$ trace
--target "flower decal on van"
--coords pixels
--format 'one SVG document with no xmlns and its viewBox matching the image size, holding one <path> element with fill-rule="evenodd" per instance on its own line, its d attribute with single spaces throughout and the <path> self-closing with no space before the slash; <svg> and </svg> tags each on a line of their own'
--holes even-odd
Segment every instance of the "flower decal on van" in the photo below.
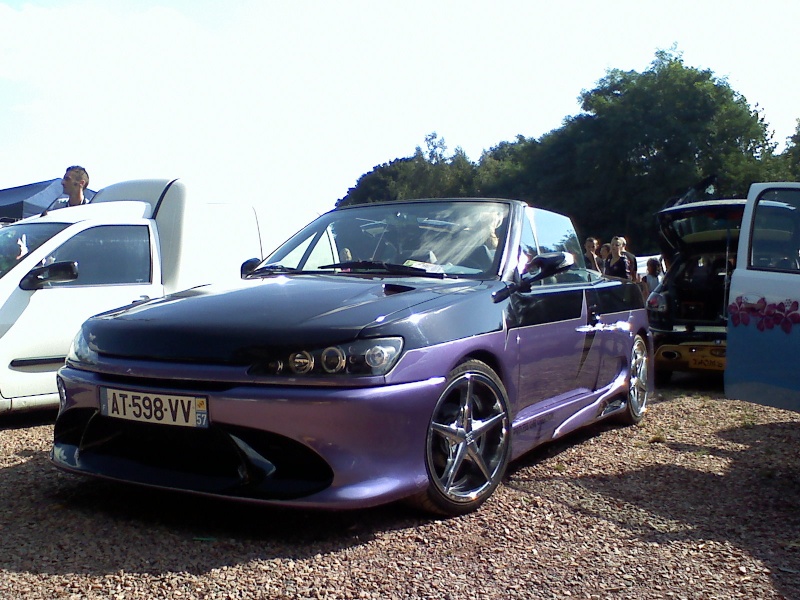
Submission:
<svg viewBox="0 0 800 600">
<path fill-rule="evenodd" d="M 788 334 L 791 332 L 792 327 L 800 323 L 800 303 L 796 300 L 789 299 L 776 303 L 768 303 L 763 296 L 755 303 L 748 301 L 739 295 L 728 307 L 731 322 L 734 327 L 739 325 L 748 326 L 752 319 L 759 331 L 771 330 L 778 327 Z"/>
</svg>

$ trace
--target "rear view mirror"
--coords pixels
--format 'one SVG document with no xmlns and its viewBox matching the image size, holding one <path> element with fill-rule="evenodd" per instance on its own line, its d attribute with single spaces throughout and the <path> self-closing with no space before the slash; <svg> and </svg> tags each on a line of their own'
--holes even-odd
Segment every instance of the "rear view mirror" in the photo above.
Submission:
<svg viewBox="0 0 800 600">
<path fill-rule="evenodd" d="M 241 265 L 240 270 L 240 274 L 243 279 L 250 273 L 261 263 L 261 259 L 257 258 L 252 258 L 247 260 Z"/>
<path fill-rule="evenodd" d="M 571 253 L 565 252 L 552 252 L 550 253 L 543 253 L 536 256 L 530 261 L 530 267 L 539 270 L 534 273 L 526 273 L 521 276 L 519 281 L 511 283 L 504 288 L 495 292 L 492 296 L 494 303 L 507 299 L 512 293 L 519 292 L 530 292 L 533 283 L 571 269 L 575 263 L 574 257 Z"/>
<path fill-rule="evenodd" d="M 77 280 L 78 274 L 78 263 L 73 261 L 65 261 L 63 262 L 57 262 L 44 266 L 37 267 L 28 272 L 20 282 L 19 287 L 24 290 L 34 290 L 42 288 L 47 283 L 53 283 L 71 281 Z"/>
<path fill-rule="evenodd" d="M 523 281 L 527 281 L 529 285 L 544 278 L 550 277 L 568 270 L 574 266 L 575 262 L 574 257 L 571 253 L 565 252 L 551 252 L 538 255 L 532 259 L 531 266 L 539 270 L 527 278 L 523 276 Z"/>
</svg>

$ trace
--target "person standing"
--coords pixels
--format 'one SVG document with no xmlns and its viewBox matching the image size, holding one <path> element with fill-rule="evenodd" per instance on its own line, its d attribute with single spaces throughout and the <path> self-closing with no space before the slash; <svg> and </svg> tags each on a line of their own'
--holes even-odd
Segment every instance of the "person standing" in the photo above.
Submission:
<svg viewBox="0 0 800 600">
<path fill-rule="evenodd" d="M 611 255 L 611 243 L 605 243 L 600 247 L 599 254 L 599 258 L 598 262 L 602 273 L 605 273 L 605 266 L 608 259 Z"/>
<path fill-rule="evenodd" d="M 631 264 L 628 258 L 624 253 L 625 243 L 625 239 L 620 236 L 614 236 L 611 241 L 611 253 L 605 264 L 605 275 L 626 279 L 633 280 L 631 269 Z"/>
<path fill-rule="evenodd" d="M 61 183 L 64 194 L 68 197 L 66 206 L 77 206 L 85 203 L 86 199 L 84 193 L 89 184 L 89 177 L 86 169 L 78 165 L 74 165 L 67 168 Z"/>
<path fill-rule="evenodd" d="M 661 267 L 659 260 L 655 258 L 650 258 L 647 262 L 647 272 L 643 279 L 643 281 L 646 285 L 645 293 L 653 292 L 662 280 Z"/>
<path fill-rule="evenodd" d="M 627 242 L 626 238 L 620 236 L 619 238 L 623 244 L 622 253 L 627 257 L 630 264 L 630 272 L 631 274 L 630 279 L 634 281 L 639 281 L 638 268 L 638 263 L 635 255 L 628 250 L 627 246 Z"/>
<path fill-rule="evenodd" d="M 585 250 L 584 256 L 586 268 L 602 272 L 599 259 L 596 253 L 599 248 L 599 241 L 593 237 L 588 237 L 585 242 L 584 246 Z"/>
<path fill-rule="evenodd" d="M 85 195 L 85 191 L 88 187 L 89 181 L 89 177 L 86 169 L 80 166 L 75 165 L 67 168 L 65 173 L 61 180 L 61 184 L 63 192 L 62 195 L 55 199 L 42 214 L 46 213 L 53 210 L 84 204 L 89 202 Z"/>
</svg>

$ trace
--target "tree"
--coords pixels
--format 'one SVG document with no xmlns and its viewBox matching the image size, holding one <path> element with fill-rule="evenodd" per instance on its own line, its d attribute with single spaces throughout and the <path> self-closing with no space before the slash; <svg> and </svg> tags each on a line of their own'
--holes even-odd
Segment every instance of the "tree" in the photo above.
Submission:
<svg viewBox="0 0 800 600">
<path fill-rule="evenodd" d="M 540 138 L 536 153 L 504 153 L 525 162 L 515 170 L 529 188 L 524 199 L 571 215 L 582 232 L 607 239 L 616 234 L 634 238 L 637 251 L 655 251 L 657 233 L 653 215 L 668 198 L 680 193 L 708 174 L 717 173 L 720 193 L 728 196 L 744 194 L 752 181 L 759 180 L 774 152 L 763 117 L 723 80 L 716 79 L 710 71 L 687 67 L 675 51 L 659 51 L 649 69 L 643 73 L 611 69 L 593 90 L 584 90 L 580 96 L 583 113 L 566 119 L 562 127 Z M 482 165 L 489 162 L 490 157 L 482 157 Z"/>
<path fill-rule="evenodd" d="M 674 49 L 657 52 L 649 68 L 642 73 L 610 69 L 592 90 L 583 90 L 580 95 L 582 113 L 565 118 L 562 126 L 534 140 L 520 136 L 513 142 L 503 142 L 483 154 L 476 166 L 458 149 L 448 158 L 446 144 L 435 132 L 425 137 L 426 151 L 418 147 L 414 155 L 379 166 L 363 176 L 339 203 L 351 203 L 419 197 L 476 196 L 516 198 L 572 216 L 581 234 L 610 239 L 614 234 L 633 239 L 633 250 L 643 253 L 658 252 L 658 234 L 654 215 L 670 198 L 680 195 L 707 175 L 716 174 L 718 197 L 744 197 L 753 181 L 800 178 L 800 124 L 786 151 L 778 156 L 762 114 L 723 79 L 716 78 L 711 71 L 687 67 Z"/>
<path fill-rule="evenodd" d="M 475 180 L 477 168 L 468 158 L 461 148 L 457 148 L 451 157 L 447 157 L 445 140 L 434 132 L 426 136 L 426 152 L 417 147 L 412 157 L 397 159 L 390 163 L 377 166 L 370 172 L 361 177 L 354 188 L 349 189 L 347 195 L 336 203 L 340 206 L 369 202 L 424 198 L 463 197 L 476 195 Z"/>
<path fill-rule="evenodd" d="M 795 132 L 788 140 L 787 147 L 784 153 L 780 157 L 781 161 L 780 176 L 773 178 L 776 179 L 800 181 L 800 119 L 798 119 Z"/>
</svg>

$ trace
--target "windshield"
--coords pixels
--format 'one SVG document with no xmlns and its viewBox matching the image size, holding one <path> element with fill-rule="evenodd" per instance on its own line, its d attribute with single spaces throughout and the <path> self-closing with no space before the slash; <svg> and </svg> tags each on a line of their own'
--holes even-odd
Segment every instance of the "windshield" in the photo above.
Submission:
<svg viewBox="0 0 800 600">
<path fill-rule="evenodd" d="M 0 277 L 2 277 L 12 269 L 22 259 L 30 253 L 34 251 L 46 241 L 67 227 L 67 223 L 26 223 L 10 225 L 0 228 Z"/>
<path fill-rule="evenodd" d="M 489 276 L 497 274 L 508 228 L 509 207 L 507 203 L 487 201 L 426 201 L 363 206 L 332 211 L 311 223 L 268 257 L 257 272 L 306 271 L 347 272 L 382 271 L 396 274 Z"/>
</svg>

